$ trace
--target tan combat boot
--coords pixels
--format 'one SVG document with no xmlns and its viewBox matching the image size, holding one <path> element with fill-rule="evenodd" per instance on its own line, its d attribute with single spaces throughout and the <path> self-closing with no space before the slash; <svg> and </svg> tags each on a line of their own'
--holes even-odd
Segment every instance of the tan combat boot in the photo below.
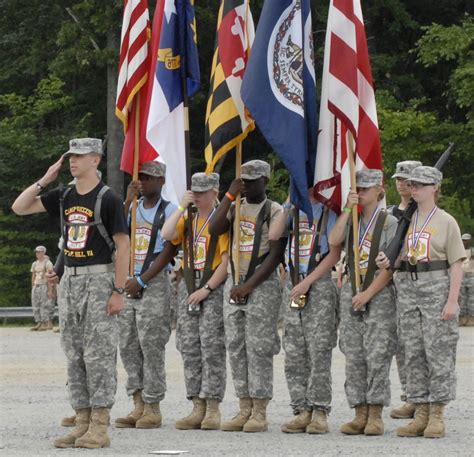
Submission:
<svg viewBox="0 0 474 457">
<path fill-rule="evenodd" d="M 198 397 L 193 397 L 193 410 L 191 414 L 175 422 L 175 426 L 177 429 L 184 430 L 201 429 L 201 424 L 204 419 L 206 412 L 206 401 Z"/>
<path fill-rule="evenodd" d="M 98 448 L 109 447 L 111 442 L 107 430 L 109 422 L 109 409 L 105 408 L 96 408 L 92 409 L 89 427 L 86 433 L 76 440 L 75 447 L 94 449 Z"/>
<path fill-rule="evenodd" d="M 145 403 L 143 413 L 141 417 L 136 421 L 135 428 L 140 429 L 146 429 L 157 428 L 161 427 L 162 421 L 162 416 L 160 410 L 160 403 Z"/>
<path fill-rule="evenodd" d="M 368 404 L 364 403 L 355 406 L 355 416 L 353 420 L 341 426 L 340 431 L 345 434 L 351 435 L 364 434 L 364 431 L 367 424 L 368 418 Z"/>
<path fill-rule="evenodd" d="M 239 398 L 239 405 L 240 409 L 239 413 L 230 420 L 223 423 L 220 430 L 227 431 L 242 431 L 244 426 L 249 419 L 251 415 L 252 411 L 252 399 L 247 397 L 245 398 Z"/>
<path fill-rule="evenodd" d="M 60 327 L 58 327 L 54 329 L 53 332 L 54 333 L 60 333 Z"/>
<path fill-rule="evenodd" d="M 384 425 L 382 417 L 383 405 L 369 405 L 368 419 L 367 424 L 364 430 L 364 434 L 368 436 L 379 435 L 383 435 L 384 431 Z"/>
<path fill-rule="evenodd" d="M 305 433 L 307 427 L 311 421 L 311 411 L 303 410 L 292 420 L 283 424 L 281 427 L 281 431 L 285 433 Z"/>
<path fill-rule="evenodd" d="M 421 404 L 416 404 L 416 408 L 414 418 L 415 419 L 405 426 L 397 428 L 396 432 L 399 437 L 414 437 L 423 436 L 423 435 L 428 423 L 429 413 L 429 403 L 419 403 Z"/>
<path fill-rule="evenodd" d="M 64 427 L 74 427 L 76 424 L 76 415 L 72 416 L 64 417 L 61 421 L 60 425 Z"/>
<path fill-rule="evenodd" d="M 205 416 L 201 424 L 201 430 L 220 430 L 221 422 L 221 417 L 219 409 L 219 401 L 215 399 L 206 399 L 206 411 Z"/>
<path fill-rule="evenodd" d="M 426 438 L 441 438 L 445 436 L 445 430 L 443 418 L 444 406 L 442 403 L 435 402 L 437 403 L 430 403 L 429 416 L 428 423 L 424 431 L 423 436 Z"/>
<path fill-rule="evenodd" d="M 86 408 L 84 409 L 80 409 L 76 411 L 75 422 L 75 426 L 70 432 L 70 433 L 62 437 L 58 438 L 54 441 L 54 446 L 60 448 L 68 448 L 75 447 L 75 443 L 77 439 L 83 436 L 88 431 L 91 413 L 91 408 Z"/>
<path fill-rule="evenodd" d="M 36 323 L 32 328 L 31 326 L 30 331 L 38 331 L 41 325 L 41 322 Z"/>
<path fill-rule="evenodd" d="M 47 322 L 41 322 L 41 323 L 38 329 L 36 330 L 39 331 L 44 331 L 48 330 L 47 326 Z"/>
<path fill-rule="evenodd" d="M 53 322 L 50 320 L 45 323 L 46 327 L 46 330 L 53 330 Z"/>
<path fill-rule="evenodd" d="M 311 421 L 306 428 L 306 433 L 311 434 L 323 434 L 329 432 L 329 428 L 327 420 L 327 415 L 325 411 L 314 409 Z"/>
<path fill-rule="evenodd" d="M 470 327 L 474 326 L 474 316 L 468 316 L 466 322 L 466 326 Z"/>
<path fill-rule="evenodd" d="M 410 419 L 414 417 L 415 409 L 415 405 L 407 402 L 400 406 L 400 407 L 392 409 L 390 413 L 390 417 L 396 419 Z"/>
<path fill-rule="evenodd" d="M 134 428 L 136 423 L 142 416 L 144 409 L 144 403 L 142 397 L 141 390 L 134 392 L 133 396 L 134 408 L 126 417 L 118 418 L 115 421 L 115 426 L 119 428 Z"/>
<path fill-rule="evenodd" d="M 253 403 L 252 413 L 249 420 L 245 424 L 243 427 L 243 431 L 253 433 L 267 431 L 268 425 L 266 419 L 266 409 L 270 399 L 252 399 Z"/>
<path fill-rule="evenodd" d="M 458 322 L 459 326 L 467 326 L 468 320 L 468 316 L 460 316 Z"/>
</svg>

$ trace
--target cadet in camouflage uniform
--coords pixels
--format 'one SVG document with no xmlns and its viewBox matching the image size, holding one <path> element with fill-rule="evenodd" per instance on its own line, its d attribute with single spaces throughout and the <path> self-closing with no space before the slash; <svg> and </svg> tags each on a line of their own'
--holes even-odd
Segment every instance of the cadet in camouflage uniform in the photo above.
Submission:
<svg viewBox="0 0 474 457">
<path fill-rule="evenodd" d="M 35 249 L 37 260 L 31 265 L 32 281 L 32 286 L 31 299 L 34 319 L 37 324 L 29 330 L 34 331 L 41 331 L 52 330 L 53 326 L 52 322 L 54 315 L 54 299 L 50 298 L 51 290 L 53 286 L 47 283 L 45 274 L 54 267 L 46 253 L 46 248 L 43 246 L 37 246 Z"/>
<path fill-rule="evenodd" d="M 396 218 L 381 211 L 378 205 L 384 194 L 382 185 L 383 175 L 380 170 L 368 169 L 356 173 L 357 193 L 351 191 L 344 209 L 329 237 L 330 244 L 339 245 L 346 239 L 346 259 L 348 270 L 341 293 L 340 347 L 346 358 L 346 374 L 345 389 L 349 406 L 355 409 L 355 418 L 341 427 L 341 431 L 346 434 L 380 435 L 384 433 L 384 424 L 382 418 L 383 407 L 390 404 L 390 387 L 389 374 L 391 361 L 397 346 L 395 292 L 391 279 L 392 275 L 386 270 L 379 272 L 375 271 L 375 278 L 370 278 L 376 267 L 374 261 L 379 251 L 386 248 L 394 236 L 397 226 Z M 358 239 L 360 255 L 361 291 L 353 295 L 354 267 L 352 237 L 352 227 L 350 223 L 352 207 L 359 203 L 362 207 L 362 214 L 360 218 Z M 355 315 L 354 310 L 360 314 Z"/>
<path fill-rule="evenodd" d="M 254 160 L 241 165 L 242 179 L 234 180 L 214 215 L 211 221 L 209 231 L 214 236 L 227 232 L 233 223 L 236 209 L 231 209 L 231 204 L 242 190 L 245 197 L 241 202 L 240 221 L 240 246 L 235 246 L 235 237 L 232 237 L 232 270 L 236 269 L 235 252 L 241 257 L 238 273 L 240 282 L 235 285 L 234 272 L 227 280 L 224 292 L 224 317 L 226 342 L 236 394 L 240 402 L 240 413 L 232 419 L 222 424 L 222 430 L 231 431 L 259 432 L 267 430 L 266 413 L 267 405 L 273 394 L 273 356 L 279 352 L 280 342 L 277 330 L 277 323 L 281 300 L 281 294 L 276 270 L 284 255 L 285 240 L 270 241 L 268 235 L 275 218 L 281 210 L 281 206 L 267 199 L 266 192 L 266 185 L 270 177 L 270 164 L 260 160 Z"/>
<path fill-rule="evenodd" d="M 411 190 L 408 179 L 412 170 L 417 167 L 423 164 L 419 161 L 404 161 L 396 163 L 396 173 L 392 176 L 396 183 L 396 188 L 401 200 L 399 204 L 390 206 L 387 209 L 388 213 L 400 220 L 411 199 Z M 390 415 L 392 418 L 399 419 L 413 418 L 415 410 L 415 405 L 406 402 L 406 381 L 405 358 L 405 351 L 398 334 L 398 343 L 396 357 L 397 368 L 402 391 L 401 400 L 405 403 L 401 406 L 391 410 Z"/>
<path fill-rule="evenodd" d="M 474 257 L 472 256 L 471 239 L 471 235 L 467 233 L 462 235 L 462 240 L 465 248 L 466 258 L 463 262 L 463 277 L 460 294 L 460 309 L 459 326 L 474 326 Z"/>
<path fill-rule="evenodd" d="M 129 239 L 121 200 L 98 179 L 96 172 L 102 156 L 102 145 L 99 139 L 85 138 L 70 140 L 70 149 L 34 184 L 26 189 L 15 201 L 12 208 L 19 216 L 47 211 L 50 215 L 64 218 L 64 246 L 65 270 L 60 282 L 58 303 L 62 346 L 68 360 L 68 385 L 71 404 L 76 411 L 76 427 L 67 435 L 54 441 L 54 445 L 61 448 L 72 447 L 101 448 L 111 445 L 107 430 L 109 422 L 109 411 L 113 404 L 116 390 L 116 362 L 118 338 L 118 322 L 117 315 L 124 307 L 124 289 L 129 258 Z M 69 157 L 70 171 L 77 181 L 64 198 L 63 206 L 60 204 L 61 190 L 55 189 L 38 196 L 44 188 L 56 180 L 65 157 Z M 97 198 L 102 196 L 100 214 L 95 214 Z M 116 249 L 114 265 L 111 248 L 114 244 Z M 61 205 L 64 213 L 59 213 Z"/>
<path fill-rule="evenodd" d="M 124 210 L 131 226 L 131 216 L 129 210 L 134 198 L 140 193 L 143 197 L 138 202 L 136 214 L 133 277 L 128 279 L 125 288 L 127 293 L 125 308 L 119 315 L 120 333 L 120 355 L 128 377 L 126 387 L 128 396 L 133 396 L 134 408 L 126 417 L 116 418 L 115 425 L 120 428 L 136 428 L 147 429 L 160 427 L 162 420 L 160 404 L 164 397 L 166 389 L 165 350 L 171 331 L 170 287 L 168 275 L 169 264 L 175 254 L 175 248 L 170 242 L 164 242 L 161 236 L 161 229 L 166 219 L 174 212 L 176 205 L 165 201 L 161 195 L 162 187 L 165 182 L 166 166 L 162 163 L 155 161 L 143 163 L 139 171 L 139 181 L 132 181 L 128 187 Z"/>
<path fill-rule="evenodd" d="M 310 188 L 309 195 L 312 203 L 313 219 L 311 227 L 306 215 L 300 211 L 298 244 L 299 258 L 298 281 L 294 280 L 296 274 L 295 259 L 294 229 L 289 238 L 290 276 L 286 284 L 288 301 L 284 305 L 284 323 L 283 346 L 285 353 L 285 373 L 293 410 L 296 417 L 281 426 L 284 433 L 300 433 L 321 434 L 329 431 L 327 420 L 332 397 L 331 380 L 331 371 L 332 351 L 337 341 L 337 289 L 331 278 L 331 269 L 340 259 L 341 247 L 329 249 L 327 237 L 337 219 L 335 213 L 316 202 Z M 271 239 L 279 239 L 297 220 L 289 218 L 291 206 L 288 202 L 283 205 L 284 211 L 278 216 L 275 224 L 277 232 L 269 235 Z M 290 307 L 290 299 L 295 303 L 303 303 L 303 308 Z M 301 296 L 306 296 L 305 302 L 301 302 Z"/>
<path fill-rule="evenodd" d="M 462 264 L 465 254 L 458 225 L 453 217 L 436 206 L 437 198 L 442 179 L 442 173 L 434 167 L 420 166 L 411 171 L 410 178 L 412 197 L 418 205 L 405 238 L 395 279 L 398 295 L 397 303 L 402 341 L 406 350 L 407 401 L 416 405 L 415 418 L 408 425 L 397 429 L 398 436 L 437 438 L 444 436 L 443 410 L 445 405 L 455 398 L 456 379 L 455 374 L 456 350 L 459 333 L 457 318 L 459 313 L 458 298 L 462 275 Z M 379 268 L 387 268 L 390 264 L 382 251 L 377 260 Z"/>
<path fill-rule="evenodd" d="M 219 429 L 221 420 L 218 404 L 223 400 L 226 384 L 226 356 L 224 336 L 223 305 L 223 289 L 227 274 L 229 236 L 225 233 L 216 238 L 211 237 L 208 230 L 209 221 L 214 213 L 219 186 L 219 174 L 196 173 L 192 176 L 191 191 L 186 192 L 180 205 L 163 227 L 163 236 L 177 245 L 181 244 L 185 253 L 184 264 L 184 277 L 179 286 L 176 343 L 183 359 L 187 398 L 193 401 L 194 407 L 192 413 L 176 422 L 176 428 L 183 430 L 196 429 L 212 430 Z M 192 220 L 193 254 L 193 268 L 188 268 L 189 263 L 188 254 L 189 238 L 185 234 L 187 217 L 183 214 L 192 202 L 197 207 L 197 213 Z"/>
</svg>

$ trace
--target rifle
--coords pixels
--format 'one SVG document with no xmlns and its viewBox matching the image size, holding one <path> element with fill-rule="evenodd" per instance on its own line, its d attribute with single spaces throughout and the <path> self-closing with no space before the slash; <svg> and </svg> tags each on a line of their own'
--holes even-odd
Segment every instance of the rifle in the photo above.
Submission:
<svg viewBox="0 0 474 457">
<path fill-rule="evenodd" d="M 412 198 L 404 211 L 399 221 L 395 235 L 385 253 L 390 262 L 390 269 L 394 270 L 395 263 L 402 249 L 406 234 L 410 225 L 412 217 L 417 208 L 417 204 Z M 454 148 L 454 143 L 450 142 L 447 148 L 440 157 L 434 166 L 439 170 L 443 168 Z"/>
</svg>

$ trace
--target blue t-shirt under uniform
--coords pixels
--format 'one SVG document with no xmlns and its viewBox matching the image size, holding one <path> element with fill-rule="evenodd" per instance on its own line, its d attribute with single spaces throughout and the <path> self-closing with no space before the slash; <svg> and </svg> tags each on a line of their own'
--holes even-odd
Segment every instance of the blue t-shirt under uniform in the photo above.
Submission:
<svg viewBox="0 0 474 457">
<path fill-rule="evenodd" d="M 309 261 L 313 250 L 315 239 L 316 230 L 320 219 L 323 215 L 324 205 L 320 203 L 312 203 L 313 219 L 313 223 L 311 228 L 306 214 L 300 211 L 299 230 L 299 272 L 302 274 L 307 274 L 308 272 Z M 320 246 L 320 251 L 321 257 L 325 256 L 329 251 L 328 236 L 336 221 L 337 217 L 333 210 L 328 210 L 327 224 L 326 229 L 322 227 L 318 242 Z M 290 239 L 290 247 L 289 247 L 293 264 L 295 252 L 292 236 Z"/>
<path fill-rule="evenodd" d="M 135 241 L 135 251 L 134 274 L 139 275 L 140 273 L 146 258 L 150 241 L 153 223 L 157 211 L 162 201 L 161 197 L 153 208 L 145 208 L 144 206 L 143 199 L 140 199 L 137 206 L 136 218 Z M 164 241 L 161 235 L 161 230 L 159 230 L 157 234 L 155 246 L 153 252 L 158 253 L 162 251 L 164 246 Z M 170 202 L 165 209 L 165 220 L 177 209 L 176 205 Z M 130 215 L 129 217 L 129 224 L 130 222 Z"/>
</svg>

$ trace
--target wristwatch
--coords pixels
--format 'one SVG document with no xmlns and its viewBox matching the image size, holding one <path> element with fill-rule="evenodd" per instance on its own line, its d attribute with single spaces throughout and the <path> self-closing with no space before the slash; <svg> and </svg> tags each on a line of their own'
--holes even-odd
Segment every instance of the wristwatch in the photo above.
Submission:
<svg viewBox="0 0 474 457">
<path fill-rule="evenodd" d="M 215 289 L 212 289 L 208 283 L 204 285 L 204 289 L 209 290 L 207 291 L 211 292 Z"/>
<path fill-rule="evenodd" d="M 125 293 L 125 289 L 123 288 L 118 287 L 120 288 L 118 288 L 114 286 L 113 291 L 116 292 L 121 295 Z"/>
</svg>

